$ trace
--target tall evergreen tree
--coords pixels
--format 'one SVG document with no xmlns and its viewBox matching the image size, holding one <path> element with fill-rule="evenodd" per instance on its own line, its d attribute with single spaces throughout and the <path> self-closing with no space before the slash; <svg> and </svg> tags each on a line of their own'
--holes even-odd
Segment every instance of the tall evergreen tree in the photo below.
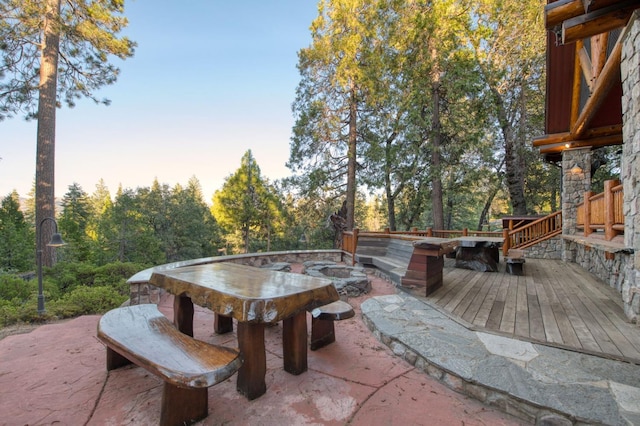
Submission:
<svg viewBox="0 0 640 426">
<path fill-rule="evenodd" d="M 92 251 L 92 244 L 91 240 L 87 234 L 88 225 L 93 219 L 89 197 L 79 184 L 74 183 L 68 187 L 68 191 L 64 196 L 61 203 L 63 209 L 58 220 L 59 229 L 68 245 L 65 249 L 65 253 L 71 255 L 70 260 L 81 261 L 81 262 L 90 260 Z"/>
<path fill-rule="evenodd" d="M 298 68 L 301 75 L 293 108 L 296 119 L 288 166 L 295 172 L 301 172 L 299 183 L 305 193 L 311 195 L 318 191 L 331 192 L 337 198 L 345 197 L 347 210 L 346 227 L 351 230 L 354 225 L 355 199 L 357 188 L 356 174 L 358 163 L 358 142 L 361 137 L 358 125 L 358 114 L 371 84 L 364 71 L 371 51 L 375 28 L 371 25 L 376 13 L 375 4 L 362 0 L 321 0 L 318 7 L 319 14 L 312 24 L 312 45 L 299 52 Z"/>
<path fill-rule="evenodd" d="M 86 97 L 99 101 L 93 93 L 102 86 L 115 83 L 119 70 L 108 62 L 109 55 L 114 55 L 122 59 L 132 56 L 135 44 L 126 37 L 118 38 L 118 34 L 127 24 L 127 20 L 121 15 L 124 10 L 124 0 L 76 0 L 63 3 L 59 0 L 5 0 L 0 3 L 0 33 L 2 61 L 0 67 L 0 120 L 20 112 L 38 120 L 37 132 L 36 169 L 36 238 L 49 239 L 53 233 L 52 222 L 44 220 L 55 215 L 54 171 L 56 108 L 64 100 L 70 106 L 74 106 L 76 99 Z M 43 252 L 43 265 L 52 266 L 54 251 L 47 248 Z"/>
<path fill-rule="evenodd" d="M 14 191 L 3 199 L 0 205 L 0 271 L 17 272 L 25 272 L 33 269 L 35 258 L 33 248 L 34 235 L 32 231 L 33 227 L 27 222 L 20 208 L 20 202 L 18 193 Z"/>
<path fill-rule="evenodd" d="M 275 189 L 262 177 L 260 169 L 252 154 L 250 149 L 242 157 L 240 168 L 234 173 L 226 178 L 222 188 L 214 193 L 211 211 L 216 220 L 228 234 L 228 238 L 232 243 L 246 253 L 261 244 L 260 241 L 252 242 L 262 235 L 266 240 L 267 245 L 281 214 L 278 199 Z"/>
<path fill-rule="evenodd" d="M 545 0 L 529 0 L 516 3 L 499 0 L 483 0 L 471 3 L 476 29 L 473 33 L 469 33 L 469 44 L 473 49 L 487 92 L 487 108 L 494 120 L 493 134 L 497 136 L 496 141 L 501 143 L 500 149 L 505 159 L 505 179 L 514 215 L 528 215 L 526 191 L 527 175 L 534 170 L 530 165 L 540 161 L 539 156 L 532 152 L 530 141 L 543 132 L 544 104 L 544 92 L 545 30 L 543 20 Z"/>
</svg>

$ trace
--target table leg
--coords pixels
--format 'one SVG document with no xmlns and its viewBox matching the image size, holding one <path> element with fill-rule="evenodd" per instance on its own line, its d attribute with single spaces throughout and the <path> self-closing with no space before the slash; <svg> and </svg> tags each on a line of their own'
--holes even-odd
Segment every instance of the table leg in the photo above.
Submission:
<svg viewBox="0 0 640 426">
<path fill-rule="evenodd" d="M 494 260 L 496 263 L 496 265 L 499 264 L 500 255 L 499 254 L 499 248 L 497 247 L 492 247 L 488 249 L 490 253 L 490 255 Z"/>
<path fill-rule="evenodd" d="M 244 362 L 238 371 L 237 386 L 238 391 L 250 400 L 257 398 L 266 392 L 266 385 L 265 381 L 266 369 L 266 357 L 264 337 L 265 323 L 251 323 L 239 321 L 237 325 L 237 334 L 239 349 Z"/>
<path fill-rule="evenodd" d="M 283 348 L 284 370 L 292 374 L 297 375 L 307 371 L 307 335 L 306 310 L 293 316 L 283 320 Z"/>
<path fill-rule="evenodd" d="M 193 326 L 194 308 L 193 303 L 187 295 L 174 296 L 174 325 L 183 333 L 193 337 Z"/>
<path fill-rule="evenodd" d="M 216 334 L 221 334 L 228 333 L 233 331 L 233 321 L 232 317 L 224 316 L 219 314 L 215 314 L 214 319 L 214 330 Z"/>
</svg>

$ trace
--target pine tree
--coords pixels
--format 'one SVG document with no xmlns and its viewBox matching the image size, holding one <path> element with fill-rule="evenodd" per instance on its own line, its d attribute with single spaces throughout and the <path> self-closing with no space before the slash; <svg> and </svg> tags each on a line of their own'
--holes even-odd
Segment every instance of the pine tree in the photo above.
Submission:
<svg viewBox="0 0 640 426">
<path fill-rule="evenodd" d="M 0 3 L 0 43 L 2 58 L 0 71 L 0 120 L 23 112 L 28 118 L 37 118 L 36 183 L 36 239 L 50 239 L 53 232 L 52 222 L 45 219 L 55 217 L 55 200 L 54 185 L 56 109 L 63 99 L 69 107 L 73 107 L 77 98 L 88 97 L 98 102 L 94 92 L 101 87 L 115 82 L 119 70 L 108 62 L 109 55 L 114 55 L 122 59 L 132 56 L 135 44 L 126 37 L 117 38 L 118 33 L 127 25 L 127 19 L 120 15 L 124 12 L 124 0 L 103 1 L 99 0 L 76 0 L 62 3 L 61 0 L 6 0 Z M 50 267 L 53 262 L 53 251 L 46 247 L 43 251 L 43 264 Z M 101 100 L 107 105 L 109 100 Z"/>
</svg>

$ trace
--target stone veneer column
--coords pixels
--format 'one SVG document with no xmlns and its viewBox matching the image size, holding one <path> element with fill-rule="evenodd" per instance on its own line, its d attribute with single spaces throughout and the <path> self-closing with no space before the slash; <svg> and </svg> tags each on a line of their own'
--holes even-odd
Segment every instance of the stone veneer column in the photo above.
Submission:
<svg viewBox="0 0 640 426">
<path fill-rule="evenodd" d="M 576 227 L 577 217 L 577 206 L 584 201 L 584 193 L 590 190 L 591 172 L 591 161 L 592 155 L 590 146 L 585 148 L 568 149 L 563 151 L 562 170 L 563 177 L 562 196 L 563 235 L 574 235 L 578 232 Z M 564 245 L 562 256 L 564 260 L 571 261 L 575 261 L 575 253 L 570 242 L 566 241 Z"/>
<path fill-rule="evenodd" d="M 625 300 L 625 310 L 628 316 L 638 318 L 640 314 L 640 12 L 636 10 L 630 20 L 622 36 L 622 44 L 621 73 L 623 93 L 622 101 L 623 123 L 623 149 L 621 179 L 623 184 L 624 198 L 625 232 L 625 246 L 634 248 L 633 260 L 630 266 L 631 270 L 626 274 L 626 281 L 623 285 L 622 295 Z"/>
</svg>

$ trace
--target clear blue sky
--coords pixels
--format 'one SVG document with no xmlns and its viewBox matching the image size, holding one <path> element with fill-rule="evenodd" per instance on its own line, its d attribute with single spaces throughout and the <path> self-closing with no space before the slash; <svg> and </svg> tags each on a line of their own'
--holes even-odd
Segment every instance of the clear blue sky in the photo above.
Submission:
<svg viewBox="0 0 640 426">
<path fill-rule="evenodd" d="M 291 174 L 286 165 L 293 122 L 291 108 L 299 78 L 297 67 L 297 52 L 311 43 L 309 26 L 318 13 L 316 0 L 192 0 L 186 1 L 126 0 L 125 11 L 130 23 L 125 33 L 139 44 L 133 57 L 121 62 L 118 58 L 112 60 L 122 71 L 117 83 L 100 90 L 99 95 L 113 101 L 108 107 L 83 99 L 72 109 L 65 107 L 57 111 L 55 197 L 62 197 L 72 183 L 77 182 L 90 195 L 102 177 L 113 196 L 121 183 L 124 188 L 149 187 L 156 177 L 160 183 L 186 185 L 191 176 L 196 176 L 202 185 L 205 201 L 210 202 L 214 191 L 221 188 L 225 178 L 239 167 L 242 154 L 251 149 L 264 177 L 274 180 Z M 35 175 L 36 124 L 15 117 L 0 123 L 0 196 L 4 197 L 14 190 L 26 197 L 32 186 Z"/>
</svg>

